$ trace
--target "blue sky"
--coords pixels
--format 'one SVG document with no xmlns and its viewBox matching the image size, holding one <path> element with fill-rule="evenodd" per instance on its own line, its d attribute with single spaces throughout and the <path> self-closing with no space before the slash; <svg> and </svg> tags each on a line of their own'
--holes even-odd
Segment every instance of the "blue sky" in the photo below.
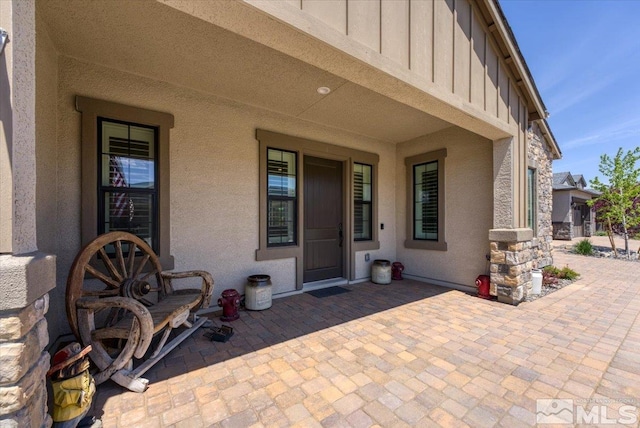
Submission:
<svg viewBox="0 0 640 428">
<path fill-rule="evenodd" d="M 640 146 L 640 0 L 501 0 L 501 4 L 550 115 L 548 121 L 563 153 L 563 159 L 553 163 L 554 172 L 569 171 L 574 174 L 584 174 L 588 182 L 596 176 L 603 178 L 598 169 L 601 154 L 606 153 L 613 156 L 621 146 L 625 151 Z"/>
</svg>

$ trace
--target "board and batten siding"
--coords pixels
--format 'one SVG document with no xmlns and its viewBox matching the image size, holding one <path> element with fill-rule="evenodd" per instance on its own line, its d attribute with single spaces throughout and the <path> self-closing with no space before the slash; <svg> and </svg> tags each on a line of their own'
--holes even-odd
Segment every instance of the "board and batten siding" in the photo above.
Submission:
<svg viewBox="0 0 640 428">
<path fill-rule="evenodd" d="M 509 59 L 502 58 L 489 30 L 474 2 L 467 0 L 286 0 L 287 5 L 292 5 L 367 48 L 389 59 L 428 81 L 458 96 L 461 100 L 509 124 L 517 125 L 520 114 L 518 104 L 524 105 L 522 95 L 505 63 Z"/>
</svg>

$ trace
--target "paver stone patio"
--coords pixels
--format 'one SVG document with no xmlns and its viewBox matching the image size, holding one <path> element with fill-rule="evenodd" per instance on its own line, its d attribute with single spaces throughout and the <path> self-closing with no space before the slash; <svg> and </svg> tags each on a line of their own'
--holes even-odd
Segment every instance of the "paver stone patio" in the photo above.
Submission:
<svg viewBox="0 0 640 428">
<path fill-rule="evenodd" d="M 640 404 L 640 263 L 575 256 L 555 251 L 555 266 L 568 265 L 582 274 L 580 280 L 544 298 L 515 307 L 481 299 L 462 292 L 409 280 L 395 281 L 390 285 L 360 284 L 346 286 L 351 292 L 323 298 L 302 294 L 274 300 L 272 308 L 264 311 L 241 311 L 241 319 L 232 323 L 235 334 L 227 343 L 212 342 L 202 336 L 205 330 L 192 336 L 147 373 L 151 387 L 143 394 L 128 392 L 109 381 L 99 387 L 92 413 L 101 416 L 105 427 L 297 426 L 304 427 L 433 426 L 512 427 L 536 425 L 536 399 L 574 399 L 574 406 L 584 406 L 589 412 L 594 405 L 606 407 L 607 418 L 638 426 L 637 410 Z"/>
</svg>

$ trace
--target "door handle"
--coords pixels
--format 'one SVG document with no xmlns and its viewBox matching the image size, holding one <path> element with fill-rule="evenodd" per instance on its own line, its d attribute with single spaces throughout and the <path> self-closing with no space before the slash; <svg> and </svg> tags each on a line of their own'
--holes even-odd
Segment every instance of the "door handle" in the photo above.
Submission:
<svg viewBox="0 0 640 428">
<path fill-rule="evenodd" d="M 342 247 L 343 245 L 343 224 L 341 223 L 340 222 L 338 226 L 339 238 L 339 247 Z"/>
</svg>

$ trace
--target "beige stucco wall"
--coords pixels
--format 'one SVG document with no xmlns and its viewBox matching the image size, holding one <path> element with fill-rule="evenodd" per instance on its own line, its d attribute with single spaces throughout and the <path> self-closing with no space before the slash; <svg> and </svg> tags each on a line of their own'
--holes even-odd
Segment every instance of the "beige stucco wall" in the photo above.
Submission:
<svg viewBox="0 0 640 428">
<path fill-rule="evenodd" d="M 380 250 L 368 251 L 373 259 L 383 257 L 393 258 L 395 250 L 395 146 L 327 127 L 134 75 L 61 56 L 58 60 L 58 82 L 57 141 L 48 138 L 40 141 L 43 153 L 49 153 L 43 162 L 57 162 L 57 191 L 39 194 L 39 202 L 44 206 L 54 205 L 57 213 L 55 249 L 50 250 L 58 255 L 58 293 L 52 293 L 50 319 L 55 338 L 66 326 L 63 291 L 69 267 L 80 246 L 80 114 L 74 108 L 74 96 L 81 95 L 172 113 L 175 117 L 175 126 L 171 132 L 171 251 L 175 259 L 175 270 L 202 269 L 210 271 L 215 279 L 214 304 L 222 290 L 233 287 L 241 290 L 248 275 L 262 273 L 271 275 L 275 294 L 295 289 L 295 264 L 293 259 L 255 262 L 255 251 L 258 247 L 258 143 L 255 138 L 256 128 L 265 129 L 380 154 L 379 175 L 379 221 L 385 223 L 385 230 L 380 231 Z M 362 256 L 356 259 L 356 271 L 359 277 L 369 276 Z M 43 61 L 42 73 L 50 63 Z"/>
<path fill-rule="evenodd" d="M 13 130 L 12 105 L 11 93 L 13 82 L 13 47 L 8 47 L 3 51 L 2 62 L 4 66 L 0 68 L 0 253 L 11 253 L 13 249 L 13 180 L 11 166 Z M 12 20 L 13 6 L 12 2 L 0 2 L 0 26 L 7 31 L 11 31 L 13 24 Z"/>
<path fill-rule="evenodd" d="M 408 249 L 403 246 L 406 236 L 406 196 L 404 191 L 399 191 L 396 196 L 396 204 L 398 212 L 397 233 L 397 259 L 405 265 L 405 274 L 426 279 L 466 286 L 474 286 L 475 278 L 480 274 L 485 274 L 487 269 L 485 256 L 489 250 L 488 230 L 492 228 L 493 208 L 493 198 L 492 161 L 493 151 L 491 142 L 481 137 L 458 128 L 451 128 L 397 145 L 396 178 L 398 189 L 406 189 L 406 175 L 405 158 L 443 148 L 447 148 L 447 156 L 445 160 L 445 236 L 448 247 L 446 251 Z"/>
<path fill-rule="evenodd" d="M 36 184 L 37 204 L 36 216 L 37 243 L 39 250 L 46 252 L 53 252 L 56 248 L 56 229 L 50 226 L 58 221 L 56 204 L 57 194 L 57 178 L 56 161 L 58 154 L 56 147 L 57 113 L 58 56 L 50 37 L 46 25 L 38 18 L 36 22 L 38 35 L 36 42 L 36 67 L 38 71 L 36 75 L 36 172 L 37 180 Z"/>
<path fill-rule="evenodd" d="M 36 229 L 38 250 L 55 255 L 60 247 L 58 240 L 60 229 L 56 226 L 59 220 L 58 209 L 58 183 L 57 179 L 58 155 L 64 157 L 64 153 L 59 153 L 57 148 L 58 64 L 58 56 L 47 29 L 36 13 L 36 29 L 37 33 L 36 44 L 36 122 Z M 48 312 L 49 332 L 53 342 L 57 336 L 67 331 L 67 324 L 64 306 L 60 306 Z M 61 273 L 66 273 L 67 268 L 62 272 L 58 267 L 57 271 L 57 286 L 50 291 L 49 301 L 64 302 L 65 284 L 59 280 Z M 63 188 L 60 193 L 66 197 L 69 193 Z"/>
<path fill-rule="evenodd" d="M 18 255 L 36 252 L 35 203 L 35 177 L 33 173 L 35 165 L 35 122 L 34 118 L 35 102 L 35 2 L 31 1 L 4 1 L 0 3 L 0 25 L 9 35 L 7 45 L 3 51 L 0 64 L 0 253 Z"/>
</svg>

